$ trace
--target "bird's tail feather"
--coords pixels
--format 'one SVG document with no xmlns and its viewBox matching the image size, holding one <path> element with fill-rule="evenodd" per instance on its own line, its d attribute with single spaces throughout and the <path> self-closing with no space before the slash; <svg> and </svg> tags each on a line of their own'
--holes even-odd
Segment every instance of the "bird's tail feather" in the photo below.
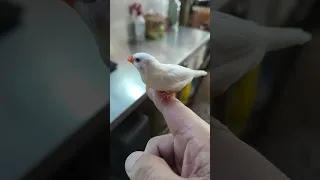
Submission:
<svg viewBox="0 0 320 180">
<path fill-rule="evenodd" d="M 207 72 L 202 70 L 194 70 L 194 78 L 204 76 L 208 75 L 207 74 Z"/>
</svg>

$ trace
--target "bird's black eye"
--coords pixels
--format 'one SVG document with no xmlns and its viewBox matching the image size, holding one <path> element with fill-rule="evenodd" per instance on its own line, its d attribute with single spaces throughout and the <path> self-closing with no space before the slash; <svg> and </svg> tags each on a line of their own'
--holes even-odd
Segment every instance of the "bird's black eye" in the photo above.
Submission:
<svg viewBox="0 0 320 180">
<path fill-rule="evenodd" d="M 138 58 L 136 58 L 135 61 L 139 63 L 141 60 Z"/>
</svg>

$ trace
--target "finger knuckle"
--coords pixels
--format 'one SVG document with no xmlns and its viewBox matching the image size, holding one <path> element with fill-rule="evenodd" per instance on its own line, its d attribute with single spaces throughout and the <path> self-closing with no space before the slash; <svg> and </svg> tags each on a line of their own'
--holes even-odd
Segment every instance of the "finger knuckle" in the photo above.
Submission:
<svg viewBox="0 0 320 180">
<path fill-rule="evenodd" d="M 192 126 L 184 126 L 180 128 L 173 132 L 174 136 L 184 136 L 189 133 L 192 132 L 193 128 Z"/>
<path fill-rule="evenodd" d="M 150 139 L 149 140 L 147 144 L 156 144 L 159 140 L 160 136 L 157 136 L 153 137 Z"/>
<path fill-rule="evenodd" d="M 144 165 L 140 166 L 139 166 L 133 174 L 133 179 L 146 180 L 152 179 L 153 175 L 155 171 L 156 170 L 152 164 L 148 163 L 148 159 L 146 158 L 142 158 L 140 161 L 144 163 L 140 163 Z"/>
</svg>

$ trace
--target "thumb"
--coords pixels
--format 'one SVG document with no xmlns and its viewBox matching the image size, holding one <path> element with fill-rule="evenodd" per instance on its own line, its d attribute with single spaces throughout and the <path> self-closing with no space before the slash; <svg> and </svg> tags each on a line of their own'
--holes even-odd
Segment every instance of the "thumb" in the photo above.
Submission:
<svg viewBox="0 0 320 180">
<path fill-rule="evenodd" d="M 171 169 L 167 163 L 161 158 L 152 154 L 139 151 L 136 152 L 134 152 L 127 157 L 125 164 L 125 169 L 127 173 L 127 174 L 131 180 L 152 180 L 156 179 L 159 180 L 170 179 L 175 180 L 175 179 L 179 180 L 181 178 L 175 174 Z"/>
</svg>

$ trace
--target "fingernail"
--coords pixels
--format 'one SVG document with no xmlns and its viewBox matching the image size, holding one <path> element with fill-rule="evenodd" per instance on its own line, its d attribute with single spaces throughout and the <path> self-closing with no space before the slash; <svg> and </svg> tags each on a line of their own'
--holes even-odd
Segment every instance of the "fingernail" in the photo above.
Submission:
<svg viewBox="0 0 320 180">
<path fill-rule="evenodd" d="M 129 176 L 129 174 L 132 170 L 135 164 L 138 160 L 139 159 L 142 157 L 143 153 L 144 152 L 134 152 L 130 154 L 127 158 L 125 162 L 125 169 L 128 174 Z"/>
</svg>

